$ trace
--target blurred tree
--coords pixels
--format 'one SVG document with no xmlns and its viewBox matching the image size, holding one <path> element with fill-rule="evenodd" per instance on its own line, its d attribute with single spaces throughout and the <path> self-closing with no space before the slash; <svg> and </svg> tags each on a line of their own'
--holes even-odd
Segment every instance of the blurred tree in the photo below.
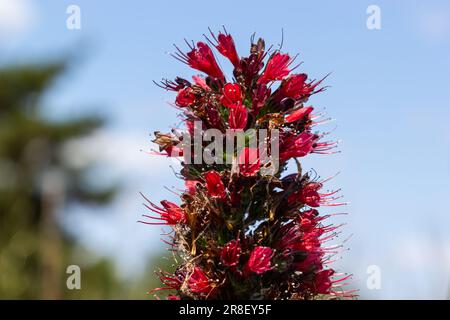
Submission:
<svg viewBox="0 0 450 320">
<path fill-rule="evenodd" d="M 59 224 L 59 215 L 68 204 L 75 202 L 94 204 L 106 204 L 113 198 L 117 186 L 97 188 L 86 182 L 93 163 L 75 168 L 67 164 L 62 155 L 62 148 L 68 141 L 85 136 L 102 126 L 104 122 L 99 117 L 90 116 L 62 121 L 53 121 L 46 118 L 42 111 L 42 98 L 54 80 L 66 70 L 68 64 L 63 61 L 50 64 L 0 68 L 0 298 L 20 299 L 53 299 L 64 298 L 68 295 L 65 285 L 67 262 L 73 250 L 74 242 L 64 234 Z M 106 261 L 92 267 L 91 276 L 100 275 L 103 282 L 117 283 L 111 268 Z M 102 293 L 92 295 L 101 299 Z"/>
</svg>

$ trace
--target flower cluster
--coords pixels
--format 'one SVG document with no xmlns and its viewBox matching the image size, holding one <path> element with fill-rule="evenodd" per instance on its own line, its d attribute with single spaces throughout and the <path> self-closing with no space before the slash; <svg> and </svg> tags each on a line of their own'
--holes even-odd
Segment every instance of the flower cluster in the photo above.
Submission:
<svg viewBox="0 0 450 320">
<path fill-rule="evenodd" d="M 219 157 L 227 160 L 232 159 L 232 163 L 199 163 L 183 161 L 180 176 L 185 182 L 185 190 L 180 195 L 180 205 L 165 201 L 158 206 L 146 198 L 146 206 L 153 214 L 144 216 L 144 223 L 169 225 L 172 229 L 167 242 L 178 258 L 176 269 L 173 273 L 158 271 L 163 286 L 152 291 L 171 290 L 168 299 L 303 299 L 348 297 L 354 294 L 341 288 L 348 276 L 338 274 L 328 265 L 339 251 L 339 246 L 324 247 L 323 243 L 334 239 L 340 226 L 326 225 L 323 221 L 331 215 L 319 215 L 318 208 L 325 206 L 338 206 L 346 204 L 338 201 L 337 191 L 322 191 L 326 182 L 301 171 L 299 159 L 312 153 L 321 154 L 333 153 L 337 142 L 324 140 L 326 134 L 313 132 L 313 128 L 325 120 L 307 102 L 312 95 L 324 90 L 320 81 L 310 80 L 305 73 L 294 73 L 296 57 L 266 47 L 264 40 L 252 38 L 250 54 L 242 58 L 238 55 L 232 36 L 225 31 L 205 37 L 208 41 L 189 44 L 189 51 L 185 53 L 177 46 L 173 57 L 204 74 L 193 76 L 191 81 L 184 79 L 164 80 L 158 85 L 176 93 L 175 106 L 180 110 L 186 126 L 185 132 L 193 134 L 195 121 L 200 122 L 200 130 L 214 129 L 219 130 L 277 129 L 279 133 L 278 156 L 279 170 L 272 174 L 261 174 L 262 162 L 257 148 L 247 145 L 239 150 L 225 151 Z M 177 146 L 179 139 L 174 133 L 156 133 L 154 142 L 159 146 L 159 153 L 168 156 L 183 156 L 183 150 Z M 230 61 L 233 68 L 233 80 L 227 80 L 216 59 L 213 48 Z M 284 174 L 292 158 L 298 163 L 298 172 L 291 174 Z"/>
</svg>

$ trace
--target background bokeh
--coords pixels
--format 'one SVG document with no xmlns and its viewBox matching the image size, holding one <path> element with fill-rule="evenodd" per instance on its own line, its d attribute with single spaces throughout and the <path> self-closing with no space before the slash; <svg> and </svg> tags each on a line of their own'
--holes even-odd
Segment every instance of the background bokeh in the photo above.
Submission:
<svg viewBox="0 0 450 320">
<path fill-rule="evenodd" d="M 252 1 L 132 1 L 0 0 L 0 298 L 128 298 L 149 299 L 145 292 L 155 286 L 153 271 L 156 265 L 170 265 L 170 257 L 159 240 L 162 229 L 135 223 L 144 211 L 139 191 L 156 200 L 177 198 L 163 186 L 177 189 L 183 186 L 173 173 L 179 164 L 175 161 L 146 154 L 152 147 L 149 134 L 156 130 L 164 131 L 179 124 L 175 109 L 167 105 L 174 97 L 154 85 L 151 80 L 192 75 L 190 70 L 169 56 L 173 43 L 183 45 L 183 38 L 200 40 L 209 27 L 216 31 L 224 25 L 234 37 L 241 55 L 247 54 L 250 36 L 254 31 L 268 43 L 279 44 L 284 31 L 283 51 L 300 54 L 301 69 L 315 79 L 333 71 L 327 82 L 331 87 L 311 100 L 316 108 L 326 110 L 336 121 L 326 127 L 341 140 L 340 154 L 327 156 L 313 155 L 304 161 L 304 168 L 313 168 L 324 177 L 340 173 L 330 184 L 342 188 L 346 199 L 352 203 L 344 210 L 350 214 L 338 219 L 347 223 L 341 238 L 348 250 L 336 264 L 339 270 L 354 274 L 352 287 L 360 289 L 361 297 L 376 299 L 449 299 L 450 277 L 450 104 L 450 3 L 446 1 Z M 65 289 L 65 266 L 78 264 L 82 271 L 82 290 Z M 81 10 L 81 30 L 71 30 L 66 27 L 67 6 L 77 4 Z M 366 8 L 373 3 L 381 8 L 381 30 L 368 30 Z M 381 272 L 381 289 L 367 289 L 367 267 L 377 265 Z"/>
</svg>

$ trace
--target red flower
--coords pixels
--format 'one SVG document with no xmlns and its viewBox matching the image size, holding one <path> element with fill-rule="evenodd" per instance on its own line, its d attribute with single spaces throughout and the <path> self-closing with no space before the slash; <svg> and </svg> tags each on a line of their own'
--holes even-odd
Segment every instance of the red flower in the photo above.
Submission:
<svg viewBox="0 0 450 320">
<path fill-rule="evenodd" d="M 271 89 L 269 88 L 264 84 L 259 84 L 256 89 L 253 90 L 252 97 L 252 111 L 251 111 L 254 116 L 257 116 L 259 112 L 266 102 L 268 98 L 269 98 L 271 93 Z"/>
<path fill-rule="evenodd" d="M 283 97 L 288 97 L 292 98 L 297 99 L 303 95 L 308 92 L 306 85 L 307 74 L 293 74 L 282 83 L 280 87 L 280 92 Z"/>
<path fill-rule="evenodd" d="M 220 256 L 221 262 L 226 266 L 234 266 L 238 264 L 241 251 L 240 243 L 239 240 L 233 240 L 229 242 L 222 248 Z"/>
<path fill-rule="evenodd" d="M 242 105 L 234 105 L 230 107 L 229 118 L 229 125 L 230 129 L 245 129 L 245 128 L 247 124 L 248 116 L 248 112 L 246 107 Z"/>
<path fill-rule="evenodd" d="M 240 60 L 236 50 L 234 41 L 231 35 L 227 34 L 225 30 L 225 34 L 224 34 L 220 32 L 216 39 L 214 33 L 210 32 L 212 36 L 216 43 L 217 44 L 215 44 L 210 41 L 211 44 L 214 45 L 217 50 L 224 56 L 230 60 L 230 61 L 234 66 L 236 68 L 240 67 Z"/>
<path fill-rule="evenodd" d="M 312 81 L 308 83 L 306 82 L 307 78 L 307 74 L 293 74 L 282 83 L 279 90 L 281 97 L 288 97 L 296 99 L 303 99 L 308 97 L 313 94 L 324 90 L 323 88 L 319 89 L 320 90 L 315 91 L 316 88 L 326 77 L 316 82 Z"/>
<path fill-rule="evenodd" d="M 314 208 L 301 213 L 301 215 L 288 223 L 280 227 L 276 234 L 276 247 L 282 251 L 284 257 L 293 257 L 293 268 L 298 271 L 309 272 L 316 270 L 321 270 L 323 267 L 322 259 L 326 250 L 333 250 L 333 248 L 325 249 L 320 248 L 322 241 L 329 239 L 332 235 L 325 237 L 321 240 L 321 236 L 326 233 L 332 232 L 338 228 L 333 226 L 323 226 L 318 223 L 325 218 L 325 216 L 319 217 L 318 213 Z"/>
<path fill-rule="evenodd" d="M 286 124 L 287 123 L 291 123 L 299 120 L 303 120 L 306 117 L 313 111 L 313 107 L 311 106 L 307 107 L 303 107 L 294 111 L 288 115 L 285 119 Z"/>
<path fill-rule="evenodd" d="M 303 251 L 299 250 L 304 256 L 306 253 L 306 258 L 300 262 L 297 262 L 293 264 L 294 269 L 299 271 L 306 272 L 313 270 L 319 270 L 324 267 L 323 266 L 322 260 L 325 253 L 320 247 L 320 243 L 321 242 L 317 241 L 317 246 L 311 246 L 312 249 L 308 251 Z"/>
<path fill-rule="evenodd" d="M 352 275 L 345 275 L 337 279 L 332 279 L 336 275 L 334 269 L 326 269 L 320 271 L 315 274 L 314 278 L 311 283 L 306 283 L 306 287 L 315 295 L 320 294 L 329 294 L 335 296 L 340 296 L 346 298 L 350 298 L 355 296 L 356 290 L 333 291 L 333 286 L 343 286 L 349 283 L 341 283 L 344 281 L 349 279 Z"/>
<path fill-rule="evenodd" d="M 150 291 L 149 294 L 151 294 L 158 291 L 165 290 L 179 290 L 183 283 L 185 277 L 183 272 L 178 271 L 173 274 L 169 273 L 165 271 L 160 271 L 156 273 L 160 279 L 160 281 L 166 286 L 164 287 L 156 288 Z"/>
<path fill-rule="evenodd" d="M 226 195 L 225 187 L 221 179 L 221 178 L 220 174 L 213 170 L 206 172 L 204 175 L 206 183 L 206 187 L 208 191 L 209 195 L 213 197 L 224 198 Z"/>
<path fill-rule="evenodd" d="M 285 161 L 291 158 L 302 157 L 306 156 L 310 153 L 323 154 L 330 154 L 335 153 L 332 149 L 336 148 L 338 142 L 334 141 L 330 141 L 318 142 L 321 137 L 317 134 L 313 134 L 310 132 L 306 131 L 296 135 L 289 132 L 282 134 L 280 146 L 280 160 Z"/>
<path fill-rule="evenodd" d="M 185 180 L 185 186 L 188 194 L 194 195 L 195 194 L 197 190 L 196 187 L 200 182 L 196 180 Z"/>
<path fill-rule="evenodd" d="M 255 77 L 258 73 L 263 67 L 264 66 L 263 62 L 262 62 L 266 54 L 265 52 L 264 54 L 264 49 L 262 49 L 257 53 L 252 53 L 249 57 L 243 58 L 242 57 L 241 64 L 242 72 L 245 82 L 245 84 L 247 87 L 251 86 L 255 78 Z"/>
<path fill-rule="evenodd" d="M 318 137 L 311 133 L 307 132 L 303 132 L 298 135 L 287 134 L 282 140 L 280 144 L 280 160 L 285 161 L 291 158 L 298 157 L 303 157 L 310 153 L 314 151 L 314 144 Z"/>
<path fill-rule="evenodd" d="M 192 88 L 188 87 L 181 89 L 178 92 L 175 103 L 178 107 L 187 107 L 191 105 L 195 102 L 195 96 L 193 92 Z"/>
<path fill-rule="evenodd" d="M 326 253 L 335 253 L 335 247 L 321 248 L 322 242 L 326 241 L 335 236 L 334 231 L 340 227 L 331 225 L 324 226 L 318 222 L 323 220 L 328 216 L 320 216 L 315 208 L 302 212 L 299 216 L 283 226 L 277 231 L 276 236 L 277 241 L 276 244 L 278 249 L 282 250 L 283 257 L 293 257 L 293 268 L 298 271 L 309 272 L 319 271 L 323 269 L 323 258 Z M 325 237 L 322 236 L 328 233 Z"/>
<path fill-rule="evenodd" d="M 306 185 L 300 190 L 293 194 L 288 197 L 288 203 L 292 203 L 299 202 L 303 203 L 311 207 L 328 206 L 338 206 L 347 204 L 345 203 L 334 203 L 333 201 L 341 197 L 332 197 L 341 190 L 337 190 L 326 193 L 319 193 L 319 191 L 323 186 L 323 184 L 319 182 L 311 182 Z"/>
<path fill-rule="evenodd" d="M 249 270 L 258 274 L 261 274 L 269 270 L 271 270 L 270 261 L 274 253 L 272 249 L 268 247 L 259 246 L 254 248 L 246 265 Z"/>
<path fill-rule="evenodd" d="M 308 184 L 303 188 L 301 190 L 299 196 L 300 201 L 311 207 L 319 207 L 320 205 L 321 197 L 318 191 L 322 186 L 322 184 L 315 182 L 313 182 Z"/>
<path fill-rule="evenodd" d="M 191 83 L 185 79 L 178 77 L 176 77 L 174 81 L 166 79 L 164 79 L 158 83 L 154 81 L 155 84 L 159 87 L 166 90 L 178 92 L 182 88 L 191 86 Z"/>
<path fill-rule="evenodd" d="M 290 71 L 288 67 L 293 61 L 288 54 L 282 54 L 278 52 L 273 55 L 268 62 L 266 67 L 263 73 L 258 80 L 257 84 L 264 84 L 276 80 L 281 80 L 288 75 Z"/>
<path fill-rule="evenodd" d="M 235 83 L 226 83 L 223 89 L 223 95 L 221 99 L 221 103 L 225 106 L 229 108 L 231 108 L 235 105 L 241 105 L 242 103 L 242 94 L 241 89 L 239 84 Z"/>
<path fill-rule="evenodd" d="M 164 200 L 160 202 L 162 207 L 156 205 L 147 198 L 141 193 L 141 194 L 148 203 L 149 204 L 144 204 L 148 209 L 160 215 L 160 217 L 155 217 L 147 215 L 143 215 L 144 217 L 156 220 L 160 220 L 161 222 L 150 222 L 138 221 L 145 224 L 158 224 L 175 225 L 181 223 L 186 223 L 186 215 L 184 211 L 177 205 L 171 202 Z"/>
<path fill-rule="evenodd" d="M 331 291 L 332 286 L 333 282 L 330 277 L 334 274 L 334 270 L 332 269 L 326 269 L 328 270 L 323 270 L 319 272 L 315 275 L 314 282 L 312 289 L 316 294 L 329 294 Z"/>
<path fill-rule="evenodd" d="M 239 170 L 240 174 L 244 176 L 252 176 L 256 174 L 259 170 L 261 165 L 259 155 L 259 150 L 256 148 L 250 148 L 246 147 L 242 149 L 238 158 Z"/>
<path fill-rule="evenodd" d="M 290 251 L 296 244 L 301 242 L 302 232 L 300 224 L 298 221 L 294 220 L 280 227 L 278 233 L 279 239 L 276 246 L 277 249 L 284 250 L 288 249 L 288 254 Z"/>
<path fill-rule="evenodd" d="M 199 293 L 208 294 L 213 289 L 210 285 L 210 281 L 201 268 L 195 266 L 194 270 L 187 280 L 188 288 L 194 293 Z"/>
<path fill-rule="evenodd" d="M 318 222 L 326 218 L 324 217 L 319 217 L 319 212 L 315 209 L 310 209 L 302 212 L 301 217 L 301 224 L 303 231 L 307 231 L 311 230 L 317 226 Z"/>
<path fill-rule="evenodd" d="M 209 46 L 203 42 L 197 42 L 197 48 L 190 46 L 191 51 L 185 54 L 177 47 L 178 52 L 172 55 L 177 59 L 195 69 L 203 72 L 207 74 L 212 77 L 220 79 L 224 79 L 224 76 Z"/>
<path fill-rule="evenodd" d="M 181 300 L 181 298 L 179 296 L 175 295 L 171 295 L 173 294 L 167 296 L 167 300 Z"/>
</svg>

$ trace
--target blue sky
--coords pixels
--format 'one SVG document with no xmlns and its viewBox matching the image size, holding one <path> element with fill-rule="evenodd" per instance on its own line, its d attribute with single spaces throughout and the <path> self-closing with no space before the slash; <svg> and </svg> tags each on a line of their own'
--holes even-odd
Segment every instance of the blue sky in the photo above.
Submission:
<svg viewBox="0 0 450 320">
<path fill-rule="evenodd" d="M 342 140 L 341 154 L 329 156 L 313 155 L 304 161 L 304 168 L 314 168 L 323 176 L 339 174 L 330 184 L 343 188 L 350 215 L 338 220 L 347 222 L 342 239 L 352 234 L 346 245 L 351 248 L 337 266 L 355 275 L 355 284 L 369 298 L 446 298 L 450 285 L 450 218 L 447 198 L 450 194 L 450 4 L 446 1 L 229 1 L 213 4 L 209 1 L 129 1 L 52 1 L 0 0 L 0 59 L 1 64 L 74 55 L 77 63 L 68 77 L 61 81 L 47 98 L 46 111 L 52 118 L 74 116 L 93 111 L 110 118 L 109 126 L 91 138 L 72 145 L 79 161 L 93 158 L 104 161 L 105 166 L 99 176 L 105 179 L 121 179 L 124 183 L 124 192 L 110 208 L 104 209 L 110 215 L 94 215 L 91 208 L 72 208 L 66 223 L 86 246 L 116 258 L 124 274 L 140 271 L 146 254 L 158 248 L 159 229 L 134 223 L 144 211 L 137 193 L 143 191 L 154 199 L 175 198 L 162 187 L 181 186 L 172 173 L 169 160 L 151 157 L 139 150 L 151 148 L 148 134 L 156 130 L 165 130 L 177 123 L 176 112 L 166 104 L 174 97 L 154 86 L 152 80 L 192 75 L 190 70 L 169 56 L 173 43 L 183 45 L 183 38 L 200 40 L 209 27 L 216 31 L 223 25 L 234 35 L 240 55 L 248 54 L 249 36 L 255 31 L 269 43 L 278 44 L 284 29 L 284 51 L 297 54 L 304 63 L 299 69 L 317 78 L 333 71 L 327 83 L 331 88 L 311 100 L 315 108 L 324 108 L 336 121 L 324 130 L 334 129 L 333 136 Z M 378 265 L 382 273 L 382 289 L 365 290 L 368 265 Z M 68 30 L 66 9 L 69 4 L 79 5 L 81 12 L 81 30 Z M 368 30 L 366 8 L 373 3 L 381 8 L 381 30 Z M 1 19 L 5 14 L 12 19 Z"/>
</svg>

